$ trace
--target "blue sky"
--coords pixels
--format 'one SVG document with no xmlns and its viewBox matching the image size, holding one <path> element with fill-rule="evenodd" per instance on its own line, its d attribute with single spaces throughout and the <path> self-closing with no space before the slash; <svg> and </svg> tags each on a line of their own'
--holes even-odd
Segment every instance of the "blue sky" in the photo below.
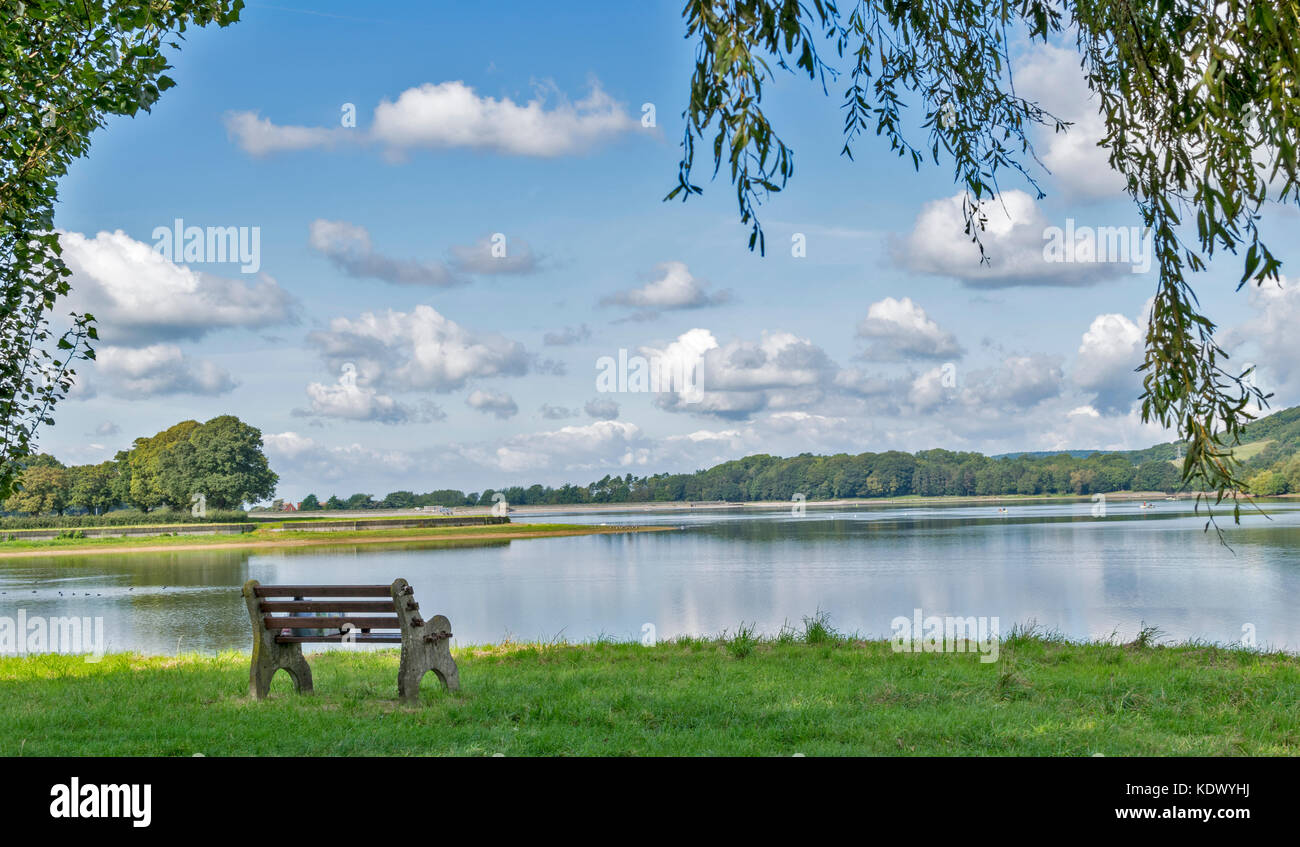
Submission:
<svg viewBox="0 0 1300 847">
<path fill-rule="evenodd" d="M 859 141 L 855 162 L 841 157 L 839 98 L 793 76 L 770 88 L 768 113 L 797 155 L 794 181 L 762 208 L 769 255 L 752 254 L 725 179 L 686 204 L 661 202 L 674 183 L 692 54 L 676 3 L 453 4 L 396 2 L 373 7 L 301 0 L 288 7 L 251 2 L 233 28 L 190 32 L 171 74 L 178 83 L 147 116 L 112 120 L 63 182 L 57 216 L 75 273 L 72 306 L 96 312 L 105 341 L 40 446 L 69 462 L 97 461 L 179 420 L 233 413 L 263 430 L 282 496 L 586 481 L 611 473 L 693 470 L 738 455 L 938 448 L 992 451 L 1143 446 L 1166 437 L 1135 413 L 1144 311 L 1157 279 L 1121 264 L 1043 262 L 1046 227 L 1138 225 L 1095 148 L 1096 122 L 1070 53 L 1056 47 L 1026 49 L 1017 57 L 1018 83 L 1077 127 L 1067 136 L 1039 138 L 1047 200 L 1034 201 L 1008 176 L 989 239 L 996 265 L 978 268 L 953 213 L 950 167 L 912 169 L 872 136 Z M 1197 280 L 1203 305 L 1283 407 L 1294 402 L 1294 291 L 1235 292 L 1236 266 L 1226 261 Z M 698 355 L 703 396 L 596 391 L 597 362 L 622 350 L 667 362 Z M 258 228 L 260 268 L 158 255 L 154 231 L 179 217 L 189 226 Z M 1279 209 L 1268 230 L 1283 250 L 1296 215 Z M 356 127 L 341 126 L 344 104 L 355 105 Z M 655 126 L 643 126 L 643 104 L 654 104 Z M 504 238 L 505 256 L 491 255 L 492 237 Z"/>
</svg>

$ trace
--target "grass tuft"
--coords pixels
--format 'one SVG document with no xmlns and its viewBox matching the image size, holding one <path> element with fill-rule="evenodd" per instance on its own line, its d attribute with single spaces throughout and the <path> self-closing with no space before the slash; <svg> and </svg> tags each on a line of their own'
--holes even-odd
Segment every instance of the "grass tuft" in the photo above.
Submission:
<svg viewBox="0 0 1300 847">
<path fill-rule="evenodd" d="M 803 620 L 804 630 L 803 639 L 805 643 L 812 645 L 837 644 L 841 636 L 831 627 L 829 614 L 819 609 L 811 617 L 805 616 Z"/>
</svg>

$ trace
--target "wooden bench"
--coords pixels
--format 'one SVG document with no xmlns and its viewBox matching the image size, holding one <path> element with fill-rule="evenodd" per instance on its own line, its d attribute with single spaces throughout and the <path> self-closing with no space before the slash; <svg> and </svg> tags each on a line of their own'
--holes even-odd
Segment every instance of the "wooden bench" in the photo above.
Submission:
<svg viewBox="0 0 1300 847">
<path fill-rule="evenodd" d="M 438 614 L 426 621 L 419 616 L 411 585 L 399 578 L 390 585 L 261 585 L 256 579 L 246 582 L 242 590 L 252 622 L 253 646 L 250 674 L 250 695 L 260 700 L 268 695 L 272 677 L 278 669 L 288 671 L 298 693 L 313 693 L 312 674 L 300 647 L 305 643 L 381 643 L 402 644 L 397 690 L 400 698 L 409 702 L 418 702 L 420 681 L 431 670 L 447 690 L 459 690 L 458 669 L 449 651 L 450 625 L 448 618 Z"/>
</svg>

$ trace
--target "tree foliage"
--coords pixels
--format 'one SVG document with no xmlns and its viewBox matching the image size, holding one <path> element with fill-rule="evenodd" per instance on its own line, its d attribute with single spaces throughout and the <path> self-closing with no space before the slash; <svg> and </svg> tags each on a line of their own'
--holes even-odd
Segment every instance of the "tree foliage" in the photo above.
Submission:
<svg viewBox="0 0 1300 847">
<path fill-rule="evenodd" d="M 244 504 L 271 497 L 278 481 L 263 452 L 262 432 L 227 414 L 202 423 L 186 420 L 150 437 L 136 438 L 130 450 L 120 451 L 113 461 L 66 468 L 52 457 L 42 454 L 25 459 L 13 494 L 3 502 L 5 510 L 35 515 L 60 514 L 69 506 L 97 515 L 126 505 L 142 513 L 162 507 L 174 512 L 188 513 L 193 505 L 201 501 L 207 510 L 237 510 Z"/>
<path fill-rule="evenodd" d="M 150 108 L 173 82 L 165 73 L 169 66 L 163 48 L 175 48 L 189 25 L 229 25 L 237 20 L 243 0 L 0 0 L 0 497 L 7 496 L 20 469 L 18 461 L 32 450 L 39 427 L 53 423 L 53 408 L 73 384 L 76 360 L 93 358 L 94 322 L 91 314 L 71 314 L 67 331 L 60 333 L 51 327 L 48 314 L 69 290 L 69 271 L 62 260 L 54 219 L 57 183 L 74 160 L 87 154 L 91 135 L 111 115 L 132 115 Z"/>
<path fill-rule="evenodd" d="M 793 155 L 763 110 L 763 94 L 781 69 L 828 86 L 845 76 L 843 154 L 851 156 L 862 135 L 875 134 L 918 169 L 924 161 L 950 162 L 965 194 L 966 233 L 981 247 L 985 203 L 996 199 L 1005 172 L 1022 176 L 1041 198 L 1028 131 L 1037 124 L 1063 131 L 1064 122 L 1016 94 L 1010 51 L 1016 37 L 1035 42 L 1073 38 L 1089 88 L 1095 93 L 1106 127 L 1102 143 L 1152 236 L 1159 275 L 1146 339 L 1142 417 L 1177 429 L 1189 445 L 1180 473 L 1188 484 L 1213 490 L 1221 500 L 1241 487 L 1232 450 L 1254 406 L 1268 399 L 1231 368 L 1214 338 L 1215 325 L 1200 309 L 1188 276 L 1205 269 L 1217 251 L 1244 252 L 1240 285 L 1278 280 L 1280 263 L 1260 237 L 1259 224 L 1267 204 L 1300 202 L 1297 163 L 1300 110 L 1300 7 L 1294 0 L 867 0 L 841 6 L 828 0 L 689 0 L 682 14 L 696 50 L 677 184 L 665 199 L 701 193 L 692 178 L 697 142 L 711 142 L 714 175 L 726 164 L 752 250 L 765 248 L 756 208 L 793 175 Z M 917 125 L 925 141 L 909 137 Z"/>
</svg>

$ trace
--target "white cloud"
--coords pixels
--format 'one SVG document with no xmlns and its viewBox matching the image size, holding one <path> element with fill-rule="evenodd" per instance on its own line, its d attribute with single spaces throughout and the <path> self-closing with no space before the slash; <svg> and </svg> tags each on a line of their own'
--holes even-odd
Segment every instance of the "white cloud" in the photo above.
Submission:
<svg viewBox="0 0 1300 847">
<path fill-rule="evenodd" d="M 1042 148 L 1040 158 L 1059 184 L 1073 196 L 1084 198 L 1118 197 L 1124 193 L 1124 178 L 1109 165 L 1107 149 L 1096 145 L 1105 136 L 1105 124 L 1097 101 L 1087 85 L 1077 51 L 1048 45 L 1036 45 L 1022 57 L 1015 67 L 1015 78 L 1020 94 L 1060 118 L 1073 124 L 1065 132 L 1057 133 L 1053 127 L 1043 127 L 1036 134 L 1036 146 Z"/>
<path fill-rule="evenodd" d="M 862 357 L 875 360 L 895 360 L 899 359 L 960 357 L 963 351 L 953 334 L 944 330 L 925 313 L 924 309 L 906 297 L 899 299 L 887 297 L 870 305 L 867 316 L 858 326 L 857 336 L 872 342 Z"/>
<path fill-rule="evenodd" d="M 763 409 L 793 408 L 806 405 L 820 399 L 826 387 L 832 384 L 837 368 L 822 349 L 808 340 L 787 332 L 764 332 L 758 342 L 735 340 L 721 346 L 709 330 L 696 328 L 686 332 L 662 349 L 641 347 L 644 356 L 658 358 L 672 373 L 687 372 L 698 361 L 700 395 L 694 398 L 679 386 L 656 397 L 656 404 L 669 411 L 689 412 L 741 419 Z"/>
<path fill-rule="evenodd" d="M 601 299 L 601 305 L 619 305 L 647 311 L 690 309 L 722 304 L 730 300 L 730 292 L 725 290 L 710 295 L 702 283 L 693 277 L 685 263 L 677 261 L 663 262 L 656 267 L 656 276 L 644 286 L 618 292 Z"/>
<path fill-rule="evenodd" d="M 461 272 L 488 275 L 525 274 L 532 273 L 539 269 L 540 261 L 527 242 L 516 239 L 508 239 L 500 232 L 482 238 L 471 245 L 453 245 L 450 250 L 454 267 Z"/>
<path fill-rule="evenodd" d="M 177 394 L 216 395 L 227 393 L 235 388 L 237 384 L 228 372 L 211 362 L 203 360 L 196 361 L 183 354 L 177 346 L 168 344 L 157 344 L 137 349 L 114 346 L 103 346 L 98 349 L 91 383 L 103 381 L 110 393 L 123 399 L 146 399 L 151 397 Z"/>
<path fill-rule="evenodd" d="M 611 399 L 605 398 L 596 398 L 587 402 L 584 407 L 585 413 L 590 417 L 599 420 L 609 420 L 618 419 L 620 412 L 620 405 Z"/>
<path fill-rule="evenodd" d="M 1094 395 L 1093 406 L 1102 412 L 1122 414 L 1128 412 L 1141 394 L 1142 378 L 1135 370 L 1142 362 L 1144 349 L 1142 329 L 1133 321 L 1121 314 L 1103 314 L 1096 317 L 1082 337 L 1072 375 L 1073 382 L 1083 390 Z"/>
<path fill-rule="evenodd" d="M 990 367 L 961 372 L 948 364 L 933 367 L 912 378 L 906 394 L 906 402 L 913 412 L 924 414 L 941 410 L 958 429 L 973 422 L 993 420 L 1004 421 L 1009 413 L 1019 414 L 1045 401 L 1060 396 L 1064 386 L 1064 377 L 1059 357 L 1042 354 L 1009 354 Z"/>
<path fill-rule="evenodd" d="M 1250 289 L 1249 304 L 1256 314 L 1242 323 L 1225 331 L 1221 338 L 1222 346 L 1233 353 L 1232 361 L 1226 367 L 1235 374 L 1243 373 L 1250 364 L 1257 366 L 1253 377 L 1255 382 L 1266 394 L 1272 392 L 1280 395 L 1269 402 L 1276 408 L 1293 404 L 1300 395 L 1300 326 L 1300 281 L 1284 277 L 1278 282 L 1266 282 Z"/>
<path fill-rule="evenodd" d="M 412 468 L 419 468 L 423 474 L 438 467 L 437 456 L 431 451 L 378 450 L 355 443 L 339 446 L 330 446 L 292 431 L 265 434 L 263 438 L 265 450 L 272 465 L 284 480 L 296 480 L 298 484 L 315 486 L 324 482 L 339 482 L 360 488 L 374 483 L 379 474 L 388 479 L 404 479 Z"/>
<path fill-rule="evenodd" d="M 306 392 L 310 400 L 310 407 L 305 410 L 295 410 L 293 414 L 301 416 L 315 416 L 360 421 L 374 421 L 392 424 L 415 422 L 427 422 L 445 419 L 446 415 L 437 405 L 425 400 L 418 409 L 414 409 L 366 385 L 358 384 L 354 371 L 348 371 L 335 385 L 328 385 L 313 382 L 307 386 Z"/>
<path fill-rule="evenodd" d="M 564 407 L 555 406 L 545 403 L 539 408 L 539 413 L 544 419 L 551 420 L 561 420 L 579 416 L 578 411 Z"/>
<path fill-rule="evenodd" d="M 245 152 L 258 157 L 280 152 L 313 149 L 329 149 L 361 140 L 355 130 L 341 127 L 331 129 L 327 128 L 277 125 L 253 111 L 233 111 L 225 113 L 223 121 L 228 134 Z"/>
<path fill-rule="evenodd" d="M 576 327 L 567 326 L 558 331 L 546 332 L 543 338 L 543 344 L 547 346 L 570 346 L 590 339 L 592 335 L 590 328 L 584 323 Z"/>
<path fill-rule="evenodd" d="M 480 390 L 475 390 L 467 397 L 466 402 L 469 407 L 485 413 L 489 413 L 500 419 L 509 419 L 518 413 L 518 406 L 508 393 Z"/>
<path fill-rule="evenodd" d="M 441 262 L 391 258 L 375 251 L 367 228 L 344 221 L 317 219 L 310 224 L 309 245 L 347 275 L 356 278 L 373 278 L 401 285 L 422 285 L 444 287 L 462 284 L 467 282 Z"/>
<path fill-rule="evenodd" d="M 1131 265 L 1116 262 L 1084 261 L 1047 261 L 1044 256 L 1045 233 L 1051 225 L 1028 194 L 1018 190 L 1010 190 L 980 204 L 987 223 L 980 235 L 988 262 L 981 265 L 979 248 L 966 234 L 963 214 L 964 194 L 927 202 L 918 216 L 910 233 L 892 245 L 894 262 L 913 271 L 955 277 L 971 288 L 997 288 L 1024 285 L 1068 286 L 1089 285 L 1122 273 L 1131 273 Z"/>
<path fill-rule="evenodd" d="M 64 260 L 72 272 L 69 303 L 72 309 L 95 314 L 101 338 L 108 343 L 139 345 L 162 340 L 197 339 L 217 329 L 238 327 L 257 328 L 294 320 L 294 299 L 266 274 L 260 274 L 257 283 L 247 283 L 212 275 L 170 262 L 149 245 L 135 240 L 120 231 L 99 233 L 93 239 L 72 231 L 60 233 Z"/>
<path fill-rule="evenodd" d="M 620 421 L 597 421 L 590 424 L 566 426 L 557 430 L 511 436 L 495 446 L 470 446 L 462 450 L 465 456 L 485 466 L 512 473 L 550 469 L 573 471 L 646 465 L 649 457 L 649 446 L 640 428 L 633 424 Z"/>
<path fill-rule="evenodd" d="M 1064 386 L 1064 375 L 1060 356 L 1040 354 L 1012 354 L 1003 357 L 996 367 L 973 373 L 969 384 L 963 388 L 968 404 L 992 405 L 1014 409 L 1024 409 L 1060 395 Z"/>
<path fill-rule="evenodd" d="M 348 362 L 356 363 L 359 379 L 366 384 L 392 387 L 398 390 L 429 389 L 443 393 L 460 388 L 471 378 L 524 375 L 529 369 L 529 357 L 522 345 L 495 333 L 474 333 L 442 315 L 430 306 L 418 305 L 410 313 L 390 310 L 383 313 L 366 312 L 356 319 L 336 318 L 331 321 L 328 330 L 312 332 L 307 339 L 319 349 L 335 370 Z"/>
<path fill-rule="evenodd" d="M 640 128 L 640 124 L 594 82 L 585 98 L 572 103 L 550 86 L 522 105 L 507 97 L 481 96 L 461 80 L 425 84 L 405 90 L 394 101 L 382 100 L 376 107 L 368 130 L 277 125 L 253 111 L 228 112 L 224 120 L 228 133 L 245 152 L 258 156 L 283 151 L 334 148 L 351 142 L 380 144 L 393 159 L 412 149 L 469 149 L 516 156 L 552 157 L 582 153 L 603 142 Z"/>
</svg>

